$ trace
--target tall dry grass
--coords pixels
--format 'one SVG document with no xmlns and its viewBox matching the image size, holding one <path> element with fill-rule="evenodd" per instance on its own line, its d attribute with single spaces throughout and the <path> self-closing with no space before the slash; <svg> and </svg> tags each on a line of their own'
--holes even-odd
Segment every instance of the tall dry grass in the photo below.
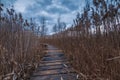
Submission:
<svg viewBox="0 0 120 80">
<path fill-rule="evenodd" d="M 80 80 L 119 80 L 120 78 L 120 35 L 120 14 L 119 10 L 120 4 L 118 0 L 114 1 L 110 1 L 108 0 L 108 2 L 104 0 L 93 0 L 94 7 L 91 7 L 90 9 L 90 5 L 91 4 L 87 3 L 85 8 L 84 9 L 84 13 L 80 15 L 79 13 L 74 21 L 74 27 L 72 27 L 64 31 L 57 33 L 59 34 L 54 34 L 52 39 L 46 39 L 46 41 L 47 43 L 55 45 L 64 50 L 65 54 L 71 63 L 74 68 L 80 75 Z"/>
<path fill-rule="evenodd" d="M 6 12 L 3 7 L 4 7 L 3 4 L 0 4 L 0 80 L 29 80 L 29 78 L 34 69 L 38 66 L 40 60 L 43 55 L 43 51 L 44 47 L 40 44 L 40 38 L 37 34 L 39 33 L 37 32 L 36 31 L 36 25 L 32 22 L 33 21 L 29 22 L 22 17 L 22 14 L 17 14 L 14 9 L 13 7 L 8 9 L 8 7 Z"/>
</svg>

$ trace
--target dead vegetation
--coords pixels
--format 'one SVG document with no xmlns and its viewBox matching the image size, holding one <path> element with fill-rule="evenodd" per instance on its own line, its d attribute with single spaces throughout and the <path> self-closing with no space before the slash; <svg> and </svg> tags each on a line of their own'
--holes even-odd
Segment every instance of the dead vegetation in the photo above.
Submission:
<svg viewBox="0 0 120 80">
<path fill-rule="evenodd" d="M 90 7 L 90 5 L 91 4 L 87 3 L 85 8 L 84 9 L 84 13 L 80 15 L 78 12 L 77 18 L 74 21 L 74 27 L 72 27 L 66 30 L 61 31 L 58 33 L 53 35 L 51 39 L 46 39 L 46 42 L 57 46 L 65 51 L 66 55 L 71 62 L 73 66 L 80 75 L 82 78 L 79 80 L 119 80 L 120 78 L 120 35 L 120 8 L 120 4 L 119 0 L 109 1 L 111 0 L 93 0 L 94 7 Z"/>
<path fill-rule="evenodd" d="M 36 26 L 34 22 L 33 24 L 32 18 L 30 21 L 26 20 L 24 20 L 21 13 L 17 14 L 14 9 L 13 7 L 9 8 L 6 8 L 6 12 L 3 4 L 0 4 L 0 80 L 29 80 L 30 75 L 33 71 L 38 65 L 40 60 L 43 55 L 43 48 L 42 44 L 40 44 L 39 36 L 36 34 L 39 34 L 39 29 L 36 29 Z M 37 28 L 39 28 L 38 26 Z"/>
<path fill-rule="evenodd" d="M 120 25 L 120 4 L 119 0 L 93 0 L 93 6 L 92 6 L 87 2 L 83 12 L 82 14 L 78 14 L 76 18 L 72 27 L 68 29 L 64 29 L 67 27 L 66 26 L 63 22 L 61 27 L 60 23 L 60 19 L 58 19 L 58 25 L 54 25 L 54 32 L 57 32 L 51 37 L 43 37 L 46 29 L 45 26 L 44 17 L 42 23 L 43 23 L 42 32 L 41 31 L 42 40 L 40 41 L 55 45 L 62 49 L 67 54 L 65 54 L 71 63 L 74 68 L 79 73 L 80 79 L 87 80 L 119 80 L 120 78 Z M 22 15 L 15 12 L 13 7 L 8 9 L 8 7 L 6 13 L 4 13 L 3 4 L 0 4 L 0 80 L 25 80 L 29 79 L 29 76 L 32 71 L 36 68 L 43 54 L 42 52 L 43 48 L 39 43 L 40 40 L 38 36 L 40 34 L 39 31 L 39 27 L 34 27 L 36 26 L 32 19 L 30 21 L 26 20 L 23 19 Z"/>
</svg>

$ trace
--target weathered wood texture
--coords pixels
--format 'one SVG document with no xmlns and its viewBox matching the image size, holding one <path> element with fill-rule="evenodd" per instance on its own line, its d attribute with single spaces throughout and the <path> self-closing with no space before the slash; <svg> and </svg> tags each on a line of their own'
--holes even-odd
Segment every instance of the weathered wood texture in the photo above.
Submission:
<svg viewBox="0 0 120 80">
<path fill-rule="evenodd" d="M 48 50 L 46 50 L 44 51 L 48 53 L 45 55 L 40 63 L 39 67 L 34 71 L 33 75 L 32 75 L 30 80 L 77 80 L 77 74 L 71 67 L 69 63 L 62 52 L 62 50 L 60 50 L 52 46 L 48 45 Z"/>
</svg>

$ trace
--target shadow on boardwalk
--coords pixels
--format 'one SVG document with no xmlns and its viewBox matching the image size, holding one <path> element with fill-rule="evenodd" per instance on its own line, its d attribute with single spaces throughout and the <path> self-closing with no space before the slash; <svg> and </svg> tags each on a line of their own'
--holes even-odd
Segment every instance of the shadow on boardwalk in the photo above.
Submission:
<svg viewBox="0 0 120 80">
<path fill-rule="evenodd" d="M 47 54 L 45 55 L 40 63 L 39 67 L 35 70 L 30 80 L 77 80 L 77 74 L 71 67 L 69 63 L 62 52 L 62 50 L 60 50 L 52 46 L 49 45 L 47 46 L 48 50 L 46 50 Z"/>
</svg>

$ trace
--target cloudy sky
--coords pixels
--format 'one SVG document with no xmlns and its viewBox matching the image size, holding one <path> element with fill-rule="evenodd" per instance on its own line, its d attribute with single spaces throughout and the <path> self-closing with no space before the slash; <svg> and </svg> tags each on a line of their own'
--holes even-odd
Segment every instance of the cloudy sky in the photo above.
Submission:
<svg viewBox="0 0 120 80">
<path fill-rule="evenodd" d="M 1 0 L 1 2 L 2 2 L 6 5 L 8 6 L 9 4 L 13 4 L 15 8 L 15 9 L 17 12 L 21 12 L 25 18 L 31 18 L 31 17 L 35 18 L 38 22 L 43 15 L 46 19 L 47 28 L 48 26 L 49 28 L 50 29 L 51 29 L 53 25 L 57 22 L 57 18 L 60 16 L 61 17 L 61 21 L 66 23 L 68 28 L 69 26 L 70 28 L 70 26 L 73 22 L 73 20 L 76 16 L 77 12 L 83 13 L 81 12 L 83 12 L 83 8 L 85 5 L 85 0 Z"/>
</svg>

